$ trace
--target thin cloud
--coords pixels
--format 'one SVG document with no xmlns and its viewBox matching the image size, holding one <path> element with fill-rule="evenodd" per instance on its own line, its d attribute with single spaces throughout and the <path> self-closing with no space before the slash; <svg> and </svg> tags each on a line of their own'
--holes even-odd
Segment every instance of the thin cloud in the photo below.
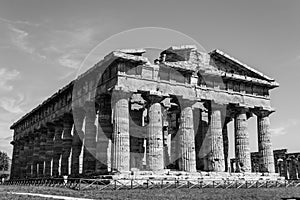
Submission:
<svg viewBox="0 0 300 200">
<path fill-rule="evenodd" d="M 80 66 L 81 60 L 80 60 L 78 55 L 74 54 L 66 54 L 64 55 L 58 59 L 59 64 L 65 67 L 71 68 L 72 69 L 76 69 Z"/>
<path fill-rule="evenodd" d="M 56 58 L 56 60 L 61 66 L 69 68 L 74 70 L 78 68 L 85 57 L 87 53 L 90 49 L 93 42 L 94 35 L 96 34 L 96 30 L 89 28 L 82 28 L 71 31 L 69 30 L 57 30 L 52 32 L 51 36 L 54 37 L 49 46 L 44 48 L 44 52 L 48 55 Z"/>
<path fill-rule="evenodd" d="M 36 27 L 41 25 L 39 24 L 27 21 L 17 20 L 11 20 L 0 17 L 0 22 L 2 22 L 10 24 L 17 24 L 30 26 L 34 26 Z"/>
<path fill-rule="evenodd" d="M 0 92 L 3 91 L 11 91 L 13 89 L 13 85 L 10 85 L 9 82 L 15 80 L 19 77 L 20 73 L 19 71 L 15 70 L 10 70 L 10 71 L 5 68 L 0 68 Z"/>
<path fill-rule="evenodd" d="M 46 57 L 45 56 L 40 54 L 41 53 L 36 52 L 36 49 L 30 44 L 28 40 L 29 38 L 29 33 L 24 30 L 22 30 L 11 25 L 10 24 L 9 29 L 11 32 L 11 36 L 10 34 L 12 44 L 19 49 L 27 53 L 37 56 L 41 58 L 46 59 Z"/>
<path fill-rule="evenodd" d="M 270 130 L 272 135 L 276 136 L 280 136 L 288 134 L 288 129 L 295 126 L 299 124 L 299 120 L 293 119 L 291 119 L 286 122 L 286 123 L 279 127 L 275 128 L 273 128 Z"/>
<path fill-rule="evenodd" d="M 19 94 L 17 98 L 7 97 L 1 97 L 0 100 L 0 107 L 8 112 L 16 114 L 24 113 L 23 109 L 21 107 L 22 102 L 23 104 L 24 96 Z"/>
</svg>

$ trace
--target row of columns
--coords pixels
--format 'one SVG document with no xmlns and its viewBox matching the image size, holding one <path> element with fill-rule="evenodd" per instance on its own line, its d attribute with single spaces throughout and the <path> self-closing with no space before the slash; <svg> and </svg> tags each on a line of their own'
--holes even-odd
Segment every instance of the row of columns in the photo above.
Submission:
<svg viewBox="0 0 300 200">
<path fill-rule="evenodd" d="M 21 141 L 14 141 L 12 174 L 12 178 L 48 176 L 59 176 L 59 162 L 61 158 L 61 175 L 68 175 L 70 154 L 71 156 L 71 175 L 79 175 L 79 157 L 83 144 L 82 140 L 84 136 L 83 163 L 83 173 L 87 174 L 96 172 L 103 169 L 122 172 L 130 170 L 130 120 L 129 112 L 130 96 L 124 92 L 119 92 L 109 108 L 102 107 L 99 112 L 99 120 L 100 128 L 97 135 L 95 104 L 91 102 L 86 105 L 85 112 L 79 114 L 74 111 L 74 115 L 67 114 L 60 120 L 55 121 L 27 136 Z M 197 170 L 196 161 L 199 154 L 195 148 L 195 134 L 193 112 L 193 102 L 188 100 L 182 100 L 180 104 L 180 122 L 177 140 L 168 141 L 172 144 L 169 151 L 165 149 L 164 135 L 166 131 L 163 121 L 164 108 L 161 103 L 163 97 L 152 95 L 148 95 L 148 124 L 146 128 L 146 162 L 147 170 L 156 171 L 163 170 L 166 166 L 166 152 L 176 153 L 178 169 L 184 171 L 193 172 Z M 208 120 L 209 128 L 202 145 L 207 153 L 204 159 L 204 170 L 211 171 L 228 171 L 228 140 L 227 123 L 232 119 L 221 116 L 225 114 L 223 107 L 211 102 L 208 114 Z M 247 108 L 238 108 L 234 114 L 236 171 L 251 172 L 251 165 L 249 143 Z M 259 151 L 262 156 L 261 171 L 274 172 L 273 152 L 271 146 L 269 112 L 256 112 L 258 119 L 258 141 Z M 112 116 L 111 122 L 101 119 L 101 116 L 108 116 Z M 82 131 L 84 118 L 85 120 L 85 132 Z M 75 125 L 72 133 L 72 128 L 75 121 Z M 169 155 L 171 160 L 174 155 Z M 110 153 L 106 152 L 110 149 Z"/>
</svg>

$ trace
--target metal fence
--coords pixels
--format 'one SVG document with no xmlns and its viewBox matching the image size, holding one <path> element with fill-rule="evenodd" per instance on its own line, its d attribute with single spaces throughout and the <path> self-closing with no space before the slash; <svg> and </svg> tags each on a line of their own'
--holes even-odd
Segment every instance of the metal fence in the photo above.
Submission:
<svg viewBox="0 0 300 200">
<path fill-rule="evenodd" d="M 205 188 L 221 188 L 225 189 L 232 188 L 263 188 L 296 187 L 300 187 L 300 180 L 280 180 L 276 181 L 266 180 L 261 180 L 257 181 L 251 180 L 239 180 L 235 181 L 229 180 L 180 180 L 176 179 L 172 180 L 154 179 L 120 179 L 116 180 L 110 179 L 95 179 L 73 178 L 64 179 L 62 178 L 38 178 L 32 179 L 24 179 L 4 181 L 3 185 L 20 185 L 37 186 L 60 187 L 68 188 L 76 190 L 89 190 L 93 189 L 102 190 L 124 190 L 133 189 L 151 189 L 155 188 L 165 190 L 163 189 L 178 188 L 189 188 L 187 189 L 196 188 L 202 189 Z"/>
</svg>

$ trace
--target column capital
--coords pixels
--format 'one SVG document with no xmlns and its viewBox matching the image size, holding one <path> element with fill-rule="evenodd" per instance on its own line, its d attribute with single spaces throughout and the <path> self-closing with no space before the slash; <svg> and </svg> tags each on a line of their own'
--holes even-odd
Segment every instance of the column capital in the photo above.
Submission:
<svg viewBox="0 0 300 200">
<path fill-rule="evenodd" d="M 141 93 L 133 93 L 130 98 L 131 108 L 131 110 L 137 110 L 144 109 L 146 105 L 146 103 L 147 101 L 143 98 Z"/>
<path fill-rule="evenodd" d="M 247 118 L 248 119 L 254 116 L 253 115 L 252 109 L 248 108 L 249 107 L 239 106 L 230 106 L 231 112 L 231 113 L 233 116 L 234 117 L 239 116 L 241 114 L 246 114 Z"/>
<path fill-rule="evenodd" d="M 179 102 L 181 110 L 182 109 L 188 107 L 194 108 L 194 107 L 198 106 L 202 108 L 204 108 L 203 103 L 202 106 L 200 104 L 194 105 L 198 102 L 195 100 L 191 99 L 187 99 L 183 97 L 180 96 L 178 97 L 177 98 Z"/>
<path fill-rule="evenodd" d="M 256 116 L 261 117 L 267 117 L 274 112 L 276 111 L 274 110 L 269 110 L 257 109 L 253 109 L 253 112 Z"/>
<path fill-rule="evenodd" d="M 163 101 L 165 97 L 163 96 L 158 95 L 154 94 L 149 94 L 145 95 L 145 98 L 149 104 L 160 103 L 162 102 L 160 101 Z"/>
<path fill-rule="evenodd" d="M 111 102 L 113 106 L 116 102 L 118 102 L 119 99 L 124 99 L 129 100 L 130 96 L 131 98 L 132 92 L 129 92 L 121 90 L 113 90 L 111 97 Z"/>
</svg>

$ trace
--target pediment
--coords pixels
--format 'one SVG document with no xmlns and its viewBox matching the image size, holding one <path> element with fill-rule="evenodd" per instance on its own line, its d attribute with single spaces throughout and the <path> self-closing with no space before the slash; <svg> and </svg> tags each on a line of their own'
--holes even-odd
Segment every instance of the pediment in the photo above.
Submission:
<svg viewBox="0 0 300 200">
<path fill-rule="evenodd" d="M 210 61 L 210 65 L 217 69 L 218 70 L 224 72 L 224 73 L 233 74 L 246 77 L 253 78 L 269 82 L 273 82 L 275 81 L 274 79 L 267 76 L 255 69 L 245 64 L 223 52 L 219 50 L 214 50 L 209 53 L 211 58 Z"/>
</svg>

